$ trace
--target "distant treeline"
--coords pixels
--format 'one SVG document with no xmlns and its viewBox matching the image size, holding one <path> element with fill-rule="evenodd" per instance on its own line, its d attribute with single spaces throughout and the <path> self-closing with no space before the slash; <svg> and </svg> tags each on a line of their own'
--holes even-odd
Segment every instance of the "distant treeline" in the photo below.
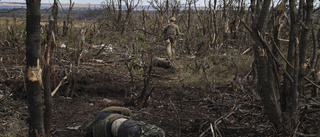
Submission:
<svg viewBox="0 0 320 137">
<path fill-rule="evenodd" d="M 90 20 L 97 16 L 101 16 L 102 14 L 101 9 L 73 9 L 72 12 L 72 18 L 78 20 L 83 20 L 85 19 Z M 0 9 L 0 17 L 8 17 L 25 18 L 26 16 L 26 9 L 22 8 L 19 8 L 15 9 Z M 44 19 L 47 19 L 51 13 L 51 9 L 41 9 L 41 12 L 40 10 L 42 17 L 40 18 Z M 59 19 L 63 19 L 66 18 L 66 14 L 64 10 L 59 10 Z"/>
<path fill-rule="evenodd" d="M 79 20 L 91 20 L 97 18 L 95 17 L 99 17 L 103 16 L 103 9 L 99 8 L 100 9 L 94 9 L 88 8 L 86 9 L 73 9 L 71 15 L 72 15 L 72 19 Z M 10 17 L 25 18 L 26 16 L 26 9 L 24 8 L 19 8 L 15 9 L 0 9 L 0 17 Z M 41 18 L 43 19 L 47 19 L 52 12 L 51 9 L 41 9 L 40 11 L 42 16 Z M 67 15 L 67 9 L 62 10 L 61 8 L 59 11 L 59 19 L 65 19 Z M 152 14 L 158 12 L 155 10 L 149 10 L 148 12 Z M 141 12 L 140 10 L 136 10 L 131 13 L 135 14 Z M 123 10 L 123 13 L 127 12 L 125 11 L 127 10 Z"/>
</svg>

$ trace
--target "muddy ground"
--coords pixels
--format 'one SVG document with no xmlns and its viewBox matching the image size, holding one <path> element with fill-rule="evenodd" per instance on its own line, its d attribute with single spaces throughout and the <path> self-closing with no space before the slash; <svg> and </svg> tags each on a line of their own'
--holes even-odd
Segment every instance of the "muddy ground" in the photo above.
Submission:
<svg viewBox="0 0 320 137">
<path fill-rule="evenodd" d="M 244 80 L 239 82 L 245 72 L 241 72 L 234 82 L 236 66 L 231 63 L 230 67 L 225 68 L 220 66 L 227 60 L 231 61 L 230 56 L 217 53 L 219 59 L 210 67 L 215 69 L 215 74 L 210 75 L 206 73 L 205 69 L 195 71 L 196 61 L 204 58 L 200 56 L 179 55 L 173 68 L 168 69 L 154 66 L 151 73 L 148 91 L 153 88 L 146 107 L 139 106 L 134 103 L 144 87 L 144 75 L 142 75 L 139 66 L 139 62 L 135 63 L 139 67 L 135 68 L 132 85 L 132 83 L 129 71 L 124 62 L 117 61 L 100 64 L 84 57 L 81 61 L 83 63 L 76 68 L 77 71 L 75 76 L 76 82 L 74 97 L 65 97 L 63 93 L 68 83 L 64 82 L 53 99 L 53 111 L 51 135 L 54 137 L 80 137 L 84 135 L 86 125 L 93 120 L 96 114 L 105 107 L 112 106 L 124 106 L 130 108 L 134 114 L 134 119 L 157 125 L 163 129 L 168 137 L 195 137 L 199 136 L 208 137 L 213 134 L 223 136 L 274 136 L 277 134 L 267 118 L 264 114 L 264 110 L 260 100 L 252 91 L 254 88 L 253 84 Z M 27 136 L 27 131 L 28 127 L 27 123 L 28 115 L 26 93 L 24 81 L 25 59 L 23 51 L 14 52 L 10 51 L 2 51 L 1 56 L 1 68 L 0 85 L 1 95 L 5 95 L 0 100 L 0 136 Z M 319 121 L 317 117 L 318 113 L 307 114 L 297 132 L 309 135 L 315 135 L 316 130 L 314 121 Z M 64 77 L 64 70 L 68 67 L 68 63 L 61 61 L 57 61 L 57 65 L 55 66 L 57 83 Z M 202 75 L 203 79 L 194 84 L 189 82 L 198 75 Z M 220 81 L 216 83 L 212 80 L 208 81 L 206 76 L 215 77 Z M 113 60 L 109 58 L 103 60 Z"/>
</svg>

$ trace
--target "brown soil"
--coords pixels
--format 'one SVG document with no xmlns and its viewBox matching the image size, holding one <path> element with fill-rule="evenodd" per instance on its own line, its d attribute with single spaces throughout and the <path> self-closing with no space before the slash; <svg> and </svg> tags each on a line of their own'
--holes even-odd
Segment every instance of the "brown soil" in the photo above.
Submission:
<svg viewBox="0 0 320 137">
<path fill-rule="evenodd" d="M 84 130 L 87 124 L 92 121 L 97 113 L 104 108 L 112 105 L 125 106 L 129 108 L 133 111 L 135 119 L 159 126 L 164 129 L 167 137 L 183 137 L 212 136 L 211 127 L 216 135 L 229 136 L 272 136 L 276 134 L 274 128 L 263 113 L 263 108 L 259 100 L 250 94 L 248 90 L 241 90 L 235 83 L 227 82 L 221 85 L 214 85 L 211 90 L 209 86 L 198 86 L 182 84 L 185 79 L 173 77 L 173 74 L 183 72 L 184 68 L 168 69 L 154 67 L 151 77 L 151 82 L 149 85 L 149 90 L 154 86 L 154 90 L 149 99 L 147 107 L 140 107 L 133 104 L 130 97 L 125 97 L 126 93 L 130 95 L 135 99 L 143 89 L 143 77 L 135 76 L 133 81 L 136 88 L 132 88 L 129 71 L 126 68 L 123 62 L 120 62 L 107 65 L 100 65 L 96 66 L 90 65 L 79 67 L 76 76 L 77 83 L 75 96 L 71 98 L 62 96 L 67 84 L 64 84 L 53 98 L 53 115 L 52 119 L 53 123 L 51 131 L 53 137 L 80 137 L 84 135 Z M 26 136 L 27 132 L 27 119 L 28 115 L 23 78 L 23 74 L 24 66 L 23 62 L 16 63 L 16 60 L 24 60 L 23 56 L 15 56 L 15 54 L 5 53 L 7 54 L 1 54 L 5 63 L 1 68 L 0 85 L 2 90 L 10 89 L 10 91 L 13 95 L 5 99 L 0 100 L 0 132 L 6 132 L 16 127 L 20 127 L 15 136 Z M 314 134 L 317 128 L 311 128 L 306 121 L 301 130 L 306 134 Z M 64 75 L 63 71 L 56 74 L 57 84 Z M 188 57 L 179 57 L 179 61 L 192 62 Z M 80 129 L 68 129 L 79 125 Z M 58 70 L 64 65 L 61 65 L 56 69 Z"/>
</svg>

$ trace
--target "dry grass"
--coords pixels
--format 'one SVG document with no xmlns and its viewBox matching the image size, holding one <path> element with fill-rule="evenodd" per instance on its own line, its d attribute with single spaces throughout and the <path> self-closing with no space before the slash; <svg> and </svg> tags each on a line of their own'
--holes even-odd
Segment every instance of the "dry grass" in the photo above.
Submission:
<svg viewBox="0 0 320 137">
<path fill-rule="evenodd" d="M 232 82 L 236 75 L 237 67 L 239 70 L 237 77 L 238 79 L 243 77 L 244 74 L 247 70 L 252 62 L 252 59 L 248 58 L 247 59 L 227 56 L 222 56 L 218 53 L 211 56 L 204 57 L 200 57 L 196 59 L 185 59 L 189 61 L 177 61 L 175 66 L 180 66 L 180 69 L 176 70 L 176 72 L 168 75 L 169 79 L 173 79 L 172 81 L 168 80 L 168 86 L 176 85 L 177 86 L 185 85 L 194 86 L 209 86 L 207 85 L 216 86 L 220 86 Z M 232 57 L 235 63 L 232 62 Z"/>
<path fill-rule="evenodd" d="M 1 28 L 6 28 L 6 25 L 12 26 L 14 23 L 14 18 L 12 17 L 0 17 L 0 28 L 3 29 Z M 73 23 L 74 27 L 79 28 L 84 27 L 94 22 L 95 21 L 87 20 L 73 20 Z M 26 22 L 25 18 L 16 18 L 16 21 L 17 25 L 25 25 L 26 23 Z M 44 26 L 49 23 L 48 19 L 41 19 L 40 25 Z M 63 26 L 63 22 L 64 20 L 59 19 L 58 22 L 58 26 L 61 27 Z"/>
</svg>

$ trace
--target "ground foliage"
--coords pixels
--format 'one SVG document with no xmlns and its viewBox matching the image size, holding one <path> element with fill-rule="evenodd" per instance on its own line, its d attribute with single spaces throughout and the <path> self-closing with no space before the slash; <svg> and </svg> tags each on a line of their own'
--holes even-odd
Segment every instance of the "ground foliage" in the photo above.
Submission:
<svg viewBox="0 0 320 137">
<path fill-rule="evenodd" d="M 95 116 L 102 109 L 109 106 L 124 106 L 129 108 L 133 111 L 135 119 L 159 126 L 165 130 L 167 136 L 171 137 L 182 136 L 188 137 L 199 136 L 212 136 L 212 133 L 219 136 L 277 136 L 276 131 L 266 116 L 259 96 L 255 91 L 255 79 L 247 73 L 253 60 L 251 51 L 242 53 L 250 47 L 248 38 L 241 37 L 231 40 L 221 40 L 219 44 L 213 45 L 207 45 L 199 40 L 191 39 L 189 45 L 184 41 L 178 41 L 176 60 L 170 64 L 172 68 L 165 68 L 153 66 L 150 74 L 146 73 L 152 64 L 151 60 L 157 57 L 166 58 L 166 49 L 158 35 L 152 35 L 129 28 L 129 32 L 122 34 L 116 31 L 97 29 L 99 25 L 92 22 L 88 24 L 79 21 L 81 25 L 74 24 L 79 29 L 75 29 L 66 37 L 58 36 L 56 43 L 55 66 L 55 84 L 52 85 L 54 89 L 64 77 L 68 76 L 53 98 L 53 126 L 51 130 L 51 136 L 83 136 L 85 127 Z M 22 29 L 15 35 L 5 29 L 0 31 L 6 34 L 0 41 L 0 94 L 4 96 L 0 97 L 0 136 L 27 136 L 27 127 L 28 115 L 25 82 L 25 63 L 24 32 Z M 310 104 L 314 106 L 319 106 L 319 101 L 308 97 L 312 94 L 308 91 L 302 94 L 300 109 L 305 110 L 301 116 L 301 122 L 296 129 L 288 129 L 298 135 L 315 135 L 319 112 L 315 109 L 309 108 Z M 76 82 L 74 95 L 70 97 L 64 94 L 70 83 L 70 70 Z M 140 107 L 137 100 L 143 90 L 151 92 L 146 105 Z M 144 81 L 148 76 L 149 82 Z M 61 45 L 67 45 L 66 49 Z"/>
<path fill-rule="evenodd" d="M 133 99 L 142 90 L 143 84 L 143 76 L 139 75 L 139 67 L 136 68 L 137 71 L 134 77 L 134 81 L 135 89 L 132 89 L 129 70 L 128 72 L 124 62 L 113 62 L 108 64 L 82 65 L 78 66 L 76 93 L 74 97 L 66 97 L 62 96 L 66 86 L 62 86 L 58 92 L 59 95 L 53 96 L 53 119 L 52 136 L 80 136 L 84 135 L 84 128 L 94 117 L 103 108 L 114 105 L 125 106 L 133 110 L 136 120 L 141 120 L 145 122 L 157 125 L 166 131 L 167 136 L 211 136 L 211 125 L 215 134 L 226 136 L 255 136 L 276 135 L 275 131 L 265 115 L 259 97 L 252 95 L 253 87 L 239 77 L 234 81 L 236 66 L 232 65 L 227 68 L 219 65 L 232 63 L 230 56 L 217 53 L 213 54 L 215 61 L 214 65 L 210 66 L 213 70 L 215 75 L 207 74 L 200 69 L 196 71 L 183 64 L 193 64 L 189 67 L 195 66 L 195 61 L 200 61 L 202 57 L 198 57 L 192 58 L 188 55 L 179 55 L 175 68 L 170 69 L 166 69 L 159 67 L 154 67 L 151 77 L 154 90 L 148 101 L 148 105 L 142 108 L 133 104 L 129 96 L 125 98 L 125 92 L 132 92 Z M 8 97 L 1 99 L 1 133 L 5 136 L 25 136 L 27 128 L 27 117 L 28 117 L 24 83 L 24 54 L 18 51 L 14 54 L 6 51 L 2 54 L 1 85 L 1 90 L 13 94 Z M 316 130 L 313 125 L 317 118 L 313 113 L 305 115 L 298 131 L 307 134 L 314 134 Z M 205 76 L 214 77 L 216 81 L 226 81 L 216 83 L 210 78 L 211 82 L 206 83 Z M 59 73 L 59 68 L 68 67 L 68 65 L 63 63 L 56 66 Z M 246 56 L 247 59 L 234 59 L 245 62 L 251 58 Z M 57 75 L 59 81 L 63 76 L 62 72 Z M 70 129 L 79 126 L 78 130 Z M 85 58 L 82 60 L 90 60 Z M 202 74 L 202 78 L 198 77 Z M 194 84 L 189 80 L 194 81 Z"/>
</svg>

